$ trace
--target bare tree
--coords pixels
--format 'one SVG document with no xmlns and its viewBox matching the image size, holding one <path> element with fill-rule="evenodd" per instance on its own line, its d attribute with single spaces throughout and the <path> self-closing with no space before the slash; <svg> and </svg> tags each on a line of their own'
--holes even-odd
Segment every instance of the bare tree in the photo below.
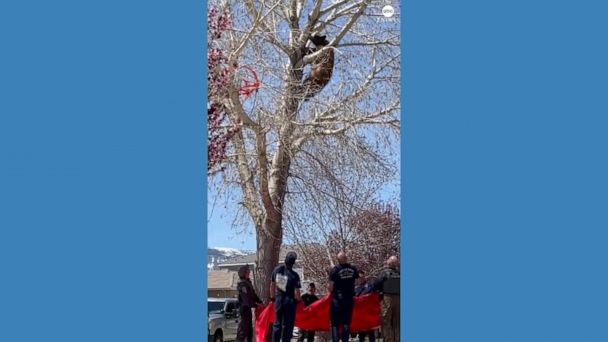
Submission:
<svg viewBox="0 0 608 342">
<path fill-rule="evenodd" d="M 359 211 L 349 219 L 348 226 L 352 232 L 352 236 L 349 240 L 339 239 L 334 239 L 329 241 L 336 241 L 335 247 L 350 250 L 351 260 L 370 275 L 378 274 L 383 267 L 385 262 L 389 257 L 394 255 L 400 258 L 400 215 L 398 206 L 394 204 L 382 203 L 374 203 L 368 207 Z"/>
<path fill-rule="evenodd" d="M 308 201 L 318 190 L 352 197 L 354 187 L 365 185 L 370 189 L 397 177 L 398 138 L 400 129 L 399 74 L 399 23 L 377 19 L 380 10 L 372 0 L 349 1 L 295 0 L 250 0 L 238 1 L 227 0 L 217 4 L 229 9 L 235 26 L 230 33 L 228 64 L 237 66 L 237 80 L 229 85 L 224 103 L 233 121 L 242 121 L 242 129 L 236 133 L 228 148 L 227 166 L 221 176 L 223 180 L 214 191 L 226 193 L 229 188 L 243 209 L 234 215 L 246 219 L 240 222 L 255 226 L 258 259 L 255 282 L 262 297 L 267 297 L 271 271 L 278 263 L 279 250 L 284 238 L 284 224 L 296 219 L 302 226 L 313 224 L 314 202 Z M 335 49 L 336 60 L 332 80 L 319 94 L 304 102 L 302 81 L 310 65 L 323 50 L 307 55 L 310 34 L 324 32 L 331 42 L 323 49 Z M 246 66 L 254 70 L 260 78 L 261 87 L 253 97 L 242 99 L 238 92 L 238 77 L 247 75 Z"/>
<path fill-rule="evenodd" d="M 315 266 L 305 270 L 308 278 L 322 285 L 327 283 L 327 270 L 334 266 L 334 259 L 339 251 L 346 251 L 350 262 L 366 272 L 370 276 L 377 275 L 384 266 L 384 262 L 392 255 L 400 256 L 400 218 L 398 206 L 393 204 L 374 202 L 363 208 L 354 208 L 344 222 L 326 226 L 316 225 L 310 229 L 298 230 L 287 227 L 287 234 L 297 241 L 297 246 L 305 265 L 313 265 Z"/>
</svg>

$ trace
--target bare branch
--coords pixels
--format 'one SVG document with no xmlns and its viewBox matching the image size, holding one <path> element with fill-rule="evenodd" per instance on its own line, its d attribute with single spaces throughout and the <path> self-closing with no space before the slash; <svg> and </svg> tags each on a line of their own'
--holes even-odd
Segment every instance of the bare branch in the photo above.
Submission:
<svg viewBox="0 0 608 342">
<path fill-rule="evenodd" d="M 255 194 L 255 187 L 253 173 L 248 164 L 246 156 L 247 154 L 243 134 L 241 130 L 234 139 L 234 146 L 236 151 L 237 163 L 237 167 L 240 180 L 239 184 L 240 184 L 244 199 L 244 205 L 255 220 L 261 218 L 262 209 L 259 206 Z"/>
<path fill-rule="evenodd" d="M 322 15 L 324 15 L 334 10 L 343 5 L 348 3 L 348 2 L 352 0 L 339 0 L 341 1 L 337 1 L 325 8 L 320 11 Z M 361 3 L 358 3 L 354 5 L 355 7 L 359 5 Z"/>
<path fill-rule="evenodd" d="M 259 191 L 265 211 L 272 214 L 272 215 L 276 215 L 274 205 L 273 205 L 269 191 L 268 182 L 268 163 L 266 145 L 266 138 L 264 133 L 259 129 L 255 132 L 256 136 L 256 150 L 258 159 L 259 181 Z"/>
<path fill-rule="evenodd" d="M 384 46 L 388 45 L 393 46 L 399 46 L 399 42 L 391 39 L 387 39 L 387 40 L 378 41 L 358 42 L 354 42 L 342 43 L 337 46 L 342 47 L 363 46 L 377 46 L 381 45 Z"/>
<path fill-rule="evenodd" d="M 264 20 L 259 20 L 256 22 L 262 30 L 262 33 L 268 40 L 270 42 L 281 50 L 287 54 L 290 54 L 289 49 L 283 44 L 280 41 L 275 35 L 271 34 L 275 31 L 269 29 Z M 245 4 L 252 18 L 259 18 L 260 16 L 252 0 L 246 0 Z M 275 6 L 274 6 L 262 17 L 266 18 L 270 14 L 274 12 Z M 276 6 L 281 5 L 281 0 L 277 0 Z"/>
<path fill-rule="evenodd" d="M 321 13 L 320 14 L 321 7 L 323 0 L 316 0 L 314 6 L 313 11 L 309 14 L 307 23 L 299 38 L 298 46 L 303 47 L 306 43 L 308 38 L 314 26 L 319 18 Z"/>
<path fill-rule="evenodd" d="M 311 54 L 306 55 L 303 59 L 303 65 L 306 65 L 311 63 L 321 55 L 322 53 L 328 49 L 333 49 L 337 51 L 338 51 L 338 49 L 332 46 L 328 45 L 328 46 L 322 48 L 315 52 Z"/>
<path fill-rule="evenodd" d="M 247 33 L 241 40 L 241 42 L 237 44 L 239 46 L 232 52 L 229 60 L 232 62 L 236 61 L 243 49 L 250 39 L 253 34 L 258 31 L 259 27 L 265 26 L 263 21 L 267 18 L 269 14 L 273 12 L 275 8 L 279 6 L 282 3 L 278 2 L 274 5 L 263 15 L 259 12 L 255 11 L 255 7 L 250 3 L 250 7 L 254 14 L 255 12 L 255 19 L 251 28 Z M 279 48 L 284 48 L 282 44 L 278 44 Z"/>
<path fill-rule="evenodd" d="M 349 31 L 355 23 L 364 12 L 371 0 L 365 0 L 363 1 L 362 1 L 357 12 L 353 15 L 349 21 L 332 41 L 330 44 L 332 46 L 336 46 Z"/>
<path fill-rule="evenodd" d="M 228 100 L 228 105 L 231 111 L 236 117 L 236 119 L 240 120 L 244 125 L 253 127 L 257 125 L 245 112 L 243 108 L 242 104 L 239 98 L 237 90 L 235 89 L 233 85 L 228 85 L 227 88 L 229 97 Z"/>
<path fill-rule="evenodd" d="M 336 6 L 332 5 L 325 9 L 320 12 L 322 16 L 326 14 L 330 10 L 332 11 L 330 15 L 325 19 L 320 21 L 320 25 L 316 28 L 319 30 L 322 30 L 335 21 L 340 18 L 344 16 L 351 15 L 355 15 L 359 11 L 351 12 L 354 9 L 360 8 L 364 5 L 367 0 L 365 0 L 352 4 L 343 8 L 336 12 L 337 7 L 338 7 L 348 2 L 349 1 L 342 1 L 337 3 Z"/>
</svg>

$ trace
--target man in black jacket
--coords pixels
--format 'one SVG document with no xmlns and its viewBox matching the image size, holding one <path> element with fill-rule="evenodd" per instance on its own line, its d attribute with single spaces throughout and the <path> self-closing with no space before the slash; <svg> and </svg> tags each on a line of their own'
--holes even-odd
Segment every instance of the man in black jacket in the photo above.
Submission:
<svg viewBox="0 0 608 342">
<path fill-rule="evenodd" d="M 258 307 L 256 305 L 262 302 L 255 292 L 250 279 L 250 270 L 248 266 L 241 266 L 238 271 L 239 281 L 237 285 L 240 319 L 237 331 L 237 342 L 246 341 L 251 342 L 253 339 L 253 323 L 252 308 Z"/>
</svg>

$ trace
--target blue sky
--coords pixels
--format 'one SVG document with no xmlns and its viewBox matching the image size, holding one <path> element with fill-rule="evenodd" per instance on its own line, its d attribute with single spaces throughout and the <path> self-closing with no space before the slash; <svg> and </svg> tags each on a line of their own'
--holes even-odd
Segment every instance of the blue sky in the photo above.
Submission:
<svg viewBox="0 0 608 342">
<path fill-rule="evenodd" d="M 247 233 L 238 232 L 232 228 L 232 219 L 233 214 L 236 209 L 233 205 L 226 208 L 222 206 L 217 206 L 214 210 L 213 214 L 209 214 L 207 229 L 209 247 L 226 247 L 249 250 L 255 250 L 256 248 L 255 236 L 253 230 Z"/>
</svg>

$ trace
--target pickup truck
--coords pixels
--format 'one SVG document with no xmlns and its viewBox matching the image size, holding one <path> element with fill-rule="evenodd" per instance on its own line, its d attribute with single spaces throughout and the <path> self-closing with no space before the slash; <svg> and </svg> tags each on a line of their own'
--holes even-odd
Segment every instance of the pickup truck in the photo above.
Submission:
<svg viewBox="0 0 608 342">
<path fill-rule="evenodd" d="M 238 323 L 240 318 L 237 308 L 238 301 L 234 298 L 208 298 L 208 341 L 219 342 L 236 340 Z"/>
<path fill-rule="evenodd" d="M 237 336 L 237 330 L 240 317 L 237 307 L 238 300 L 234 298 L 208 298 L 208 341 L 218 342 L 229 341 L 235 341 Z M 299 335 L 299 329 L 295 326 L 293 333 L 293 338 L 297 338 Z"/>
</svg>

